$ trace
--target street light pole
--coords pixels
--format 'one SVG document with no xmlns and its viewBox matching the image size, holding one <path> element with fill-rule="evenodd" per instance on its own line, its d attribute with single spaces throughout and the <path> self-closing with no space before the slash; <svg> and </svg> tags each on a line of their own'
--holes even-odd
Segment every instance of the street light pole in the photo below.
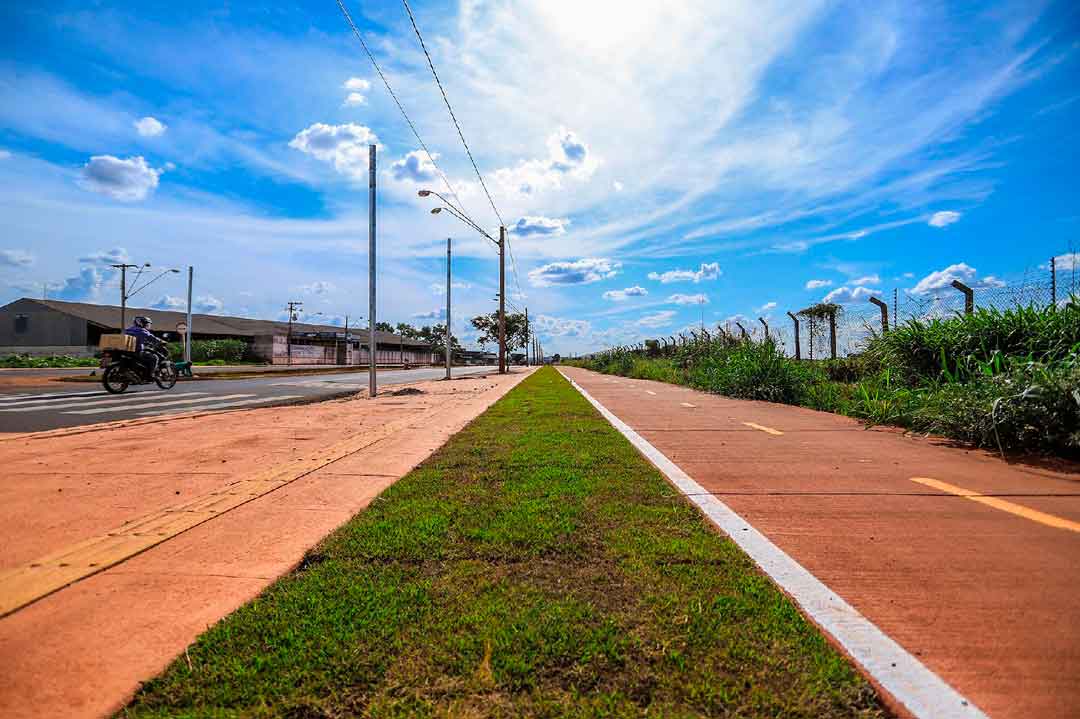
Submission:
<svg viewBox="0 0 1080 719">
<path fill-rule="evenodd" d="M 446 346 L 445 350 L 446 376 L 447 381 L 451 379 L 452 352 L 451 345 L 451 248 L 451 238 L 447 237 L 447 267 L 446 290 L 446 327 L 445 340 Z"/>
<path fill-rule="evenodd" d="M 288 319 L 287 346 L 287 365 L 291 366 L 291 361 L 292 329 L 296 311 L 302 308 L 303 303 L 298 301 L 289 301 L 287 305 Z"/>
<path fill-rule="evenodd" d="M 529 345 L 530 339 L 528 312 L 527 306 L 524 313 L 525 315 L 525 329 L 526 355 L 525 359 L 527 368 L 531 364 L 530 359 Z"/>
<path fill-rule="evenodd" d="M 377 392 L 376 365 L 376 354 L 377 350 L 376 335 L 376 245 L 376 144 L 369 144 L 369 317 L 369 398 L 374 398 Z"/>
<path fill-rule="evenodd" d="M 139 267 L 138 265 L 125 263 L 111 265 L 111 267 L 121 270 L 121 281 L 120 285 L 121 295 L 121 319 L 120 328 L 122 332 L 125 328 L 126 322 L 126 304 L 128 297 L 126 281 L 126 270 L 129 268 L 135 268 Z M 135 281 L 138 282 L 138 274 Z"/>
<path fill-rule="evenodd" d="M 499 243 L 499 315 L 498 320 L 499 342 L 499 373 L 503 374 L 507 372 L 506 361 L 505 312 L 505 262 L 506 230 L 505 226 L 500 226 Z"/>
<path fill-rule="evenodd" d="M 193 266 L 189 265 L 188 272 L 187 299 L 187 329 L 184 340 L 184 362 L 191 362 L 191 351 L 192 347 L 191 343 L 192 331 L 192 303 L 193 281 Z"/>
</svg>

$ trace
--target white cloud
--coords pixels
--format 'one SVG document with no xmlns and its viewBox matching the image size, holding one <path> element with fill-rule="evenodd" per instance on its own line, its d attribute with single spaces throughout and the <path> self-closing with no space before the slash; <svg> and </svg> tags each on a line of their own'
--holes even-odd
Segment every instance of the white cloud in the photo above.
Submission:
<svg viewBox="0 0 1080 719">
<path fill-rule="evenodd" d="M 408 180 L 416 183 L 429 182 L 437 177 L 437 168 L 426 153 L 421 150 L 416 150 L 408 153 L 402 158 L 391 164 L 391 175 L 398 180 Z M 440 153 L 432 153 L 432 157 L 437 160 Z"/>
<path fill-rule="evenodd" d="M 578 320 L 562 318 L 541 314 L 535 318 L 534 330 L 541 334 L 559 337 L 582 337 L 591 334 L 591 323 L 585 320 Z"/>
<path fill-rule="evenodd" d="M 79 184 L 85 189 L 106 195 L 122 201 L 140 201 L 149 196 L 157 187 L 163 170 L 151 168 L 141 155 L 122 160 L 110 155 L 91 156 L 90 161 L 83 167 Z"/>
<path fill-rule="evenodd" d="M 0 148 L 0 160 L 8 159 L 8 158 L 12 157 L 12 153 L 9 151 Z"/>
<path fill-rule="evenodd" d="M 347 90 L 347 94 L 343 104 L 349 107 L 353 107 L 361 105 L 366 102 L 366 94 L 370 89 L 371 85 L 369 81 L 361 78 L 351 77 L 343 84 L 343 89 Z"/>
<path fill-rule="evenodd" d="M 621 268 L 621 263 L 605 258 L 585 258 L 570 262 L 553 262 L 534 269 L 529 272 L 529 280 L 533 286 L 542 287 L 556 285 L 586 284 L 614 277 Z"/>
<path fill-rule="evenodd" d="M 929 294 L 940 290 L 951 289 L 951 283 L 957 279 L 972 288 L 989 288 L 1004 287 L 1005 283 L 993 276 L 978 278 L 976 269 L 964 263 L 957 263 L 940 270 L 932 272 L 920 280 L 911 291 L 915 294 Z"/>
<path fill-rule="evenodd" d="M 756 309 L 756 312 L 760 314 L 765 314 L 777 308 L 778 303 L 773 301 L 774 302 L 768 302 L 761 306 Z"/>
<path fill-rule="evenodd" d="M 547 138 L 548 158 L 522 161 L 515 167 L 497 169 L 493 174 L 494 183 L 507 192 L 519 195 L 528 196 L 544 191 L 562 188 L 562 181 L 566 177 L 581 181 L 588 180 L 599 163 L 590 153 L 585 143 L 580 140 L 574 132 L 560 126 L 558 131 Z"/>
<path fill-rule="evenodd" d="M 806 290 L 812 290 L 832 286 L 833 282 L 832 280 L 822 279 L 812 279 L 806 282 L 805 287 Z"/>
<path fill-rule="evenodd" d="M 322 161 L 331 163 L 338 173 L 357 179 L 363 178 L 368 170 L 369 144 L 378 144 L 377 136 L 367 127 L 353 123 L 334 125 L 316 123 L 299 132 L 289 143 L 289 146 Z"/>
<path fill-rule="evenodd" d="M 654 329 L 671 325 L 671 321 L 677 313 L 673 310 L 665 310 L 646 315 L 637 320 L 637 325 Z"/>
<path fill-rule="evenodd" d="M 1080 270 L 1080 253 L 1066 253 L 1055 257 L 1055 269 L 1058 271 L 1069 271 Z"/>
<path fill-rule="evenodd" d="M 701 263 L 699 270 L 684 270 L 678 269 L 666 271 L 662 273 L 651 272 L 647 275 L 650 280 L 659 281 L 664 284 L 675 282 L 691 281 L 695 283 L 698 283 L 704 280 L 713 280 L 718 278 L 722 273 L 717 262 L 711 263 Z"/>
<path fill-rule="evenodd" d="M 197 297 L 192 308 L 201 313 L 210 314 L 220 314 L 224 308 L 224 302 L 220 299 L 208 294 L 206 295 Z"/>
<path fill-rule="evenodd" d="M 673 294 L 667 298 L 667 302 L 682 305 L 696 305 L 709 303 L 709 297 L 701 292 L 697 294 Z"/>
<path fill-rule="evenodd" d="M 131 264 L 131 258 L 126 249 L 121 247 L 116 247 L 109 250 L 100 250 L 78 258 L 79 262 L 106 266 L 114 264 Z"/>
<path fill-rule="evenodd" d="M 526 237 L 539 235 L 544 236 L 555 236 L 565 234 L 567 225 L 571 224 L 569 219 L 551 218 L 540 216 L 523 216 L 509 229 L 520 237 Z"/>
<path fill-rule="evenodd" d="M 869 275 L 860 277 L 850 280 L 849 283 L 854 286 L 862 286 L 870 284 L 881 284 L 881 277 L 877 274 Z"/>
<path fill-rule="evenodd" d="M 467 290 L 472 288 L 472 284 L 464 281 L 452 281 L 451 288 L 454 289 Z M 432 283 L 430 287 L 433 292 L 438 295 L 444 295 L 446 291 L 445 283 Z"/>
<path fill-rule="evenodd" d="M 649 292 L 644 288 L 636 285 L 619 290 L 610 290 L 603 293 L 603 298 L 611 301 L 620 302 L 632 297 L 641 296 L 646 296 Z"/>
<path fill-rule="evenodd" d="M 315 281 L 309 284 L 299 286 L 298 291 L 302 294 L 309 294 L 322 295 L 327 294 L 336 290 L 336 286 L 332 283 L 328 281 Z"/>
<path fill-rule="evenodd" d="M 165 133 L 168 126 L 151 116 L 146 116 L 134 122 L 133 124 L 139 135 L 143 137 L 157 137 Z"/>
<path fill-rule="evenodd" d="M 624 184 L 618 180 L 614 180 L 612 184 L 613 189 L 617 192 L 622 192 L 624 188 Z"/>
<path fill-rule="evenodd" d="M 942 228 L 958 221 L 961 217 L 961 213 L 954 211 L 940 211 L 934 213 L 929 219 L 927 224 L 933 227 Z"/>
<path fill-rule="evenodd" d="M 167 310 L 177 310 L 186 309 L 186 300 L 181 297 L 167 295 L 163 295 L 150 306 L 153 308 Z"/>
<path fill-rule="evenodd" d="M 19 249 L 12 249 L 10 250 L 0 250 L 0 266 L 19 267 L 28 267 L 34 264 L 35 256 L 26 251 Z"/>
<path fill-rule="evenodd" d="M 78 301 L 96 299 L 104 283 L 112 274 L 111 270 L 103 272 L 94 266 L 82 268 L 77 276 L 64 279 L 64 284 L 54 291 L 50 292 L 50 297 L 61 300 Z"/>
<path fill-rule="evenodd" d="M 868 300 L 870 296 L 880 295 L 882 291 L 860 286 L 850 288 L 846 286 L 841 286 L 831 291 L 823 298 L 823 302 L 841 304 L 850 304 Z"/>
<path fill-rule="evenodd" d="M 415 319 L 440 320 L 445 319 L 445 308 L 442 308 L 424 312 L 415 313 L 411 316 Z"/>
</svg>

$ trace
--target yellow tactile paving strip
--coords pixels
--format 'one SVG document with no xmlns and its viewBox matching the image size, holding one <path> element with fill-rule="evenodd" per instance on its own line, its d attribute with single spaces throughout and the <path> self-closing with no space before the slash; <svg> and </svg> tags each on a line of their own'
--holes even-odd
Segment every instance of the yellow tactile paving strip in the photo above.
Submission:
<svg viewBox="0 0 1080 719">
<path fill-rule="evenodd" d="M 90 538 L 15 568 L 0 573 L 0 617 L 5 616 L 62 588 L 113 566 L 211 519 L 276 490 L 321 468 L 363 450 L 401 430 L 410 428 L 446 408 L 443 404 L 432 409 L 427 404 L 425 411 L 365 431 L 302 458 L 290 461 L 240 479 L 226 486 L 179 504 L 163 508 L 128 522 L 104 534 Z"/>
</svg>

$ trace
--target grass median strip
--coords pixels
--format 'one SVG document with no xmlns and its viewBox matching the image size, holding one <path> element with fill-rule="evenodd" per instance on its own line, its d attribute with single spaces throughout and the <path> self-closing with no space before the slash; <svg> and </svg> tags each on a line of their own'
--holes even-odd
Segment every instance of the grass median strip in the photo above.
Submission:
<svg viewBox="0 0 1080 719">
<path fill-rule="evenodd" d="M 721 536 L 555 371 L 547 367 L 534 374 L 314 550 L 299 569 L 205 633 L 163 676 L 146 683 L 123 714 L 134 716 L 374 716 L 607 716 L 872 717 L 886 715 L 871 688 L 727 538 Z"/>
</svg>

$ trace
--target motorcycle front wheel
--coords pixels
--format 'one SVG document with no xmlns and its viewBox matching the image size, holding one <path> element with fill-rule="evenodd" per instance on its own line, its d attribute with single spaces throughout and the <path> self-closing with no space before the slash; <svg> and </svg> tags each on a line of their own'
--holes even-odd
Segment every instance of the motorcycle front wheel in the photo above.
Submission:
<svg viewBox="0 0 1080 719">
<path fill-rule="evenodd" d="M 112 365 L 106 368 L 102 376 L 102 383 L 106 391 L 113 394 L 119 394 L 124 392 L 130 386 L 125 372 L 120 365 Z"/>
<path fill-rule="evenodd" d="M 155 377 L 155 382 L 161 389 L 168 390 L 175 386 L 178 376 L 175 366 L 171 362 L 161 366 L 158 370 Z"/>
</svg>

